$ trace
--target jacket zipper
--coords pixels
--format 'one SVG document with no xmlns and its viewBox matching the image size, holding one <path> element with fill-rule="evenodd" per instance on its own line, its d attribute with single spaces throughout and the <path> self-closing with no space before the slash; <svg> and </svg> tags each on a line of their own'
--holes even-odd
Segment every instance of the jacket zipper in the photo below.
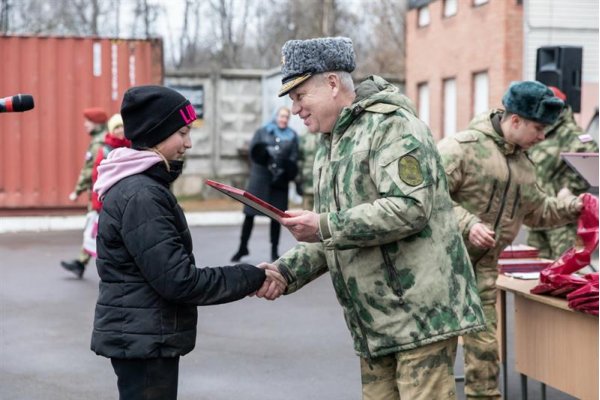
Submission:
<svg viewBox="0 0 600 400">
<path fill-rule="evenodd" d="M 506 157 L 506 163 L 508 171 L 508 176 L 507 181 L 501 200 L 500 205 L 500 209 L 496 217 L 493 228 L 495 233 L 499 223 L 504 210 L 506 198 L 510 186 L 511 180 L 511 171 L 508 157 Z M 487 249 L 473 264 L 473 268 L 476 275 L 476 270 L 475 266 L 482 258 L 488 254 L 491 249 Z M 499 238 L 494 238 L 497 240 Z"/>
<path fill-rule="evenodd" d="M 485 213 L 487 213 L 490 211 L 493 201 L 498 182 L 497 180 L 494 180 L 494 182 L 490 198 L 488 202 L 487 206 L 485 210 Z"/>
<path fill-rule="evenodd" d="M 399 297 L 399 302 L 401 305 L 405 304 L 403 297 L 404 293 L 402 289 L 399 285 L 399 281 L 397 272 L 395 269 L 391 259 L 387 250 L 384 246 L 380 246 L 386 268 L 388 271 L 390 278 L 390 285 L 395 294 Z"/>
<path fill-rule="evenodd" d="M 365 351 L 368 364 L 371 369 L 373 368 L 371 363 L 372 357 L 368 346 L 367 335 L 366 337 L 365 329 L 355 308 L 352 302 L 352 298 L 346 285 L 342 272 L 341 267 L 338 260 L 336 250 L 334 250 L 334 256 L 337 270 L 340 275 L 342 283 L 343 289 L 347 298 L 349 303 L 352 304 L 352 313 L 353 313 L 360 331 L 361 340 L 361 344 Z M 339 202 L 337 190 L 338 189 L 337 180 L 337 170 L 332 178 L 334 185 L 333 192 L 336 209 L 339 212 L 341 209 Z M 332 147 L 332 136 L 330 136 L 329 151 L 329 161 L 331 161 Z"/>
<path fill-rule="evenodd" d="M 516 212 L 520 199 L 520 186 L 518 186 L 512 211 L 511 214 L 511 219 L 514 219 Z"/>
</svg>

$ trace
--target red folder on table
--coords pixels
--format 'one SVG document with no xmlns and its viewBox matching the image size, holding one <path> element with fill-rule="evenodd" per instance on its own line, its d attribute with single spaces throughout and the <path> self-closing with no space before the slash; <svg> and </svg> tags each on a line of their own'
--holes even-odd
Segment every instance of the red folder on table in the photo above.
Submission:
<svg viewBox="0 0 600 400">
<path fill-rule="evenodd" d="M 278 221 L 282 218 L 291 217 L 283 211 L 268 203 L 262 200 L 248 192 L 222 183 L 207 179 L 204 183 L 218 190 L 232 198 L 248 206 L 269 217 Z"/>
</svg>

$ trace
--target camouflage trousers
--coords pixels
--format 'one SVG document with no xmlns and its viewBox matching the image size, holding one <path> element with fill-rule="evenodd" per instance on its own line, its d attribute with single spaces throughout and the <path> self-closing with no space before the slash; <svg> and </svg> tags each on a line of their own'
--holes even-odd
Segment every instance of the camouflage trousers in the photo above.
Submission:
<svg viewBox="0 0 600 400">
<path fill-rule="evenodd" d="M 530 230 L 527 239 L 527 244 L 534 247 L 538 248 L 540 252 L 539 256 L 543 258 L 556 259 L 565 251 L 575 244 L 577 236 L 576 232 L 577 228 L 577 224 L 570 224 L 553 229 L 543 230 Z"/>
<path fill-rule="evenodd" d="M 498 275 L 496 264 L 491 265 L 482 263 L 477 265 L 477 271 L 476 276 L 478 291 L 482 302 L 482 306 L 486 320 L 486 331 L 463 335 L 464 364 L 465 376 L 465 392 L 467 399 L 497 399 L 501 398 L 499 387 L 499 373 L 500 369 L 499 348 L 496 334 L 497 330 L 496 300 L 497 292 L 495 284 Z"/>
<path fill-rule="evenodd" d="M 366 359 L 362 358 L 360 362 L 361 370 L 363 400 L 421 400 L 456 399 L 456 390 L 453 370 L 456 355 L 457 337 L 423 346 L 419 348 L 372 359 L 370 367 Z"/>
</svg>

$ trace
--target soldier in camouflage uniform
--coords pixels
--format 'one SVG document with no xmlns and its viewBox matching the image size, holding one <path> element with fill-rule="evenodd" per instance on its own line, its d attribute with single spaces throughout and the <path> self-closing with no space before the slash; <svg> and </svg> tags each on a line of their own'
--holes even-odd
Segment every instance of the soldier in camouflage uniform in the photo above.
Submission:
<svg viewBox="0 0 600 400">
<path fill-rule="evenodd" d="M 532 226 L 550 226 L 568 223 L 576 219 L 581 208 L 581 201 L 570 193 L 563 199 L 548 197 L 536 187 L 535 167 L 525 153 L 526 149 L 543 139 L 545 127 L 554 123 L 562 110 L 563 102 L 555 97 L 549 89 L 540 82 L 517 82 L 510 86 L 502 100 L 506 110 L 492 110 L 476 117 L 470 124 L 469 129 L 441 140 L 438 145 L 448 179 L 450 194 L 455 202 L 455 213 L 475 272 L 478 288 L 487 322 L 487 330 L 463 336 L 465 361 L 465 392 L 468 399 L 500 399 L 498 380 L 499 372 L 499 357 L 496 336 L 497 320 L 495 308 L 496 296 L 497 260 L 502 250 L 514 240 L 522 223 Z"/>
<path fill-rule="evenodd" d="M 529 156 L 536 166 L 538 184 L 548 195 L 555 196 L 561 189 L 566 187 L 574 194 L 578 195 L 586 192 L 589 188 L 589 184 L 560 157 L 560 152 L 598 152 L 598 146 L 591 136 L 584 133 L 580 127 L 576 124 L 571 107 L 566 106 L 557 121 L 547 131 L 545 140 L 528 150 Z M 574 222 L 554 229 L 532 228 L 528 233 L 527 243 L 539 249 L 541 257 L 556 259 L 565 251 L 575 244 L 577 226 Z M 566 100 L 566 96 L 558 88 L 550 87 L 554 94 L 562 100 Z"/>
<path fill-rule="evenodd" d="M 281 221 L 300 242 L 273 264 L 261 264 L 262 267 L 281 271 L 288 281 L 287 294 L 292 293 L 324 274 L 329 272 L 348 327 L 353 338 L 355 351 L 360 356 L 364 399 L 400 399 L 423 400 L 456 398 L 453 371 L 458 336 L 482 329 L 485 323 L 475 285 L 472 268 L 453 213 L 444 170 L 429 129 L 417 117 L 412 104 L 397 88 L 375 75 L 358 85 L 355 93 L 350 73 L 355 67 L 352 40 L 345 38 L 322 38 L 302 41 L 289 41 L 284 45 L 283 86 L 279 95 L 289 94 L 293 102 L 292 112 L 299 115 L 311 133 L 322 132 L 314 163 L 315 211 L 287 211 L 292 217 Z"/>
<path fill-rule="evenodd" d="M 296 181 L 296 186 L 298 190 L 298 194 L 303 197 L 302 208 L 306 210 L 312 210 L 314 206 L 313 168 L 319 135 L 308 132 L 300 136 L 299 151 L 298 166 L 299 172 Z"/>
<path fill-rule="evenodd" d="M 95 107 L 84 109 L 83 113 L 84 117 L 84 127 L 86 131 L 90 136 L 91 140 L 85 155 L 84 164 L 80 172 L 74 191 L 69 195 L 69 199 L 74 202 L 84 192 L 88 194 L 88 211 L 92 210 L 91 198 L 92 180 L 92 174 L 94 159 L 97 154 L 99 149 L 103 146 L 105 137 L 107 132 L 107 126 L 108 116 L 102 108 Z M 86 266 L 91 258 L 90 254 L 85 251 L 82 247 L 78 258 L 70 261 L 61 261 L 61 266 L 66 269 L 72 272 L 78 277 L 82 277 Z"/>
</svg>

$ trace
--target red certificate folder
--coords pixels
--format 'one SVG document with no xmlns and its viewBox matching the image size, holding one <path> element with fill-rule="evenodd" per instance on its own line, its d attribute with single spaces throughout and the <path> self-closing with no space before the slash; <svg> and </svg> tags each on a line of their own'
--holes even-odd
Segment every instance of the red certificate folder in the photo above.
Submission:
<svg viewBox="0 0 600 400">
<path fill-rule="evenodd" d="M 234 199 L 245 204 L 263 214 L 279 222 L 281 218 L 291 217 L 283 211 L 264 201 L 246 191 L 221 183 L 206 179 L 205 183 Z"/>
</svg>

